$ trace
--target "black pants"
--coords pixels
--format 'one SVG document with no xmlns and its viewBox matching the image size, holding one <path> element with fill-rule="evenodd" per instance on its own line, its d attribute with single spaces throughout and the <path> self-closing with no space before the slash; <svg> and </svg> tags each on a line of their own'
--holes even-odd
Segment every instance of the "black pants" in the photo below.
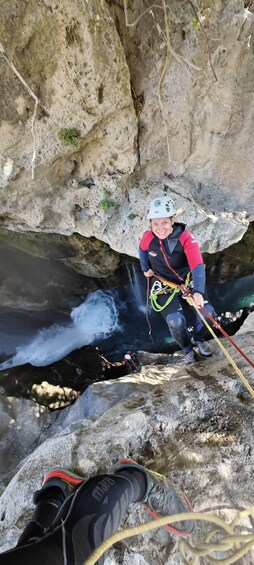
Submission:
<svg viewBox="0 0 254 565">
<path fill-rule="evenodd" d="M 193 307 L 184 299 L 181 293 L 177 293 L 174 297 L 170 304 L 163 309 L 161 313 L 168 325 L 171 335 L 183 350 L 186 353 L 192 349 L 191 338 L 192 336 L 196 340 L 203 340 L 207 338 L 209 334 L 207 329 Z M 205 296 L 205 302 L 204 307 L 210 315 L 215 316 L 214 308 L 208 302 L 207 296 Z M 158 302 L 162 307 L 166 302 L 169 295 L 158 295 Z M 209 318 L 204 315 L 202 311 L 201 312 L 210 326 L 211 324 Z M 193 327 L 193 335 L 188 330 L 189 326 Z"/>
<path fill-rule="evenodd" d="M 146 489 L 146 479 L 142 472 L 131 469 L 112 475 L 107 474 L 94 477 L 81 484 L 65 501 L 58 512 L 51 526 L 41 538 L 34 539 L 33 534 L 38 535 L 38 530 L 32 519 L 30 528 L 28 524 L 29 538 L 25 541 L 21 535 L 21 544 L 10 550 L 0 555 L 0 565 L 81 565 L 89 556 L 95 548 L 116 531 L 130 503 L 142 500 Z M 104 561 L 103 555 L 96 564 L 102 565 Z"/>
</svg>

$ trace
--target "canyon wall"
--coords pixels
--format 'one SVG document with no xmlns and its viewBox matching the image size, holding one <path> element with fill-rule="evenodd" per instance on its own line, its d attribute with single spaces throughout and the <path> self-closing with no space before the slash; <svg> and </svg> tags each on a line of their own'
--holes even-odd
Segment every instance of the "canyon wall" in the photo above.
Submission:
<svg viewBox="0 0 254 565">
<path fill-rule="evenodd" d="M 1 1 L 0 41 L 1 45 L 0 168 L 0 216 L 2 228 L 18 232 L 35 232 L 71 236 L 78 233 L 85 250 L 92 236 L 118 253 L 136 256 L 140 235 L 147 226 L 146 213 L 150 198 L 170 191 L 174 198 L 180 219 L 187 222 L 200 242 L 203 251 L 214 253 L 240 240 L 254 217 L 253 179 L 254 175 L 253 144 L 253 2 L 240 0 L 204 0 L 197 3 L 173 1 L 166 8 L 163 2 L 151 6 L 139 0 L 129 3 L 113 1 L 24 0 Z M 113 255 L 112 271 L 117 267 Z"/>
</svg>

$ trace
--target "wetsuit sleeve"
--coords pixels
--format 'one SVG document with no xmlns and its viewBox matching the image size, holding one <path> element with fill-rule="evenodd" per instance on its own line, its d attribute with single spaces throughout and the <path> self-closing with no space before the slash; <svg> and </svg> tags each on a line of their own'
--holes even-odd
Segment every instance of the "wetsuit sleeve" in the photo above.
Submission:
<svg viewBox="0 0 254 565">
<path fill-rule="evenodd" d="M 148 251 L 150 243 L 154 237 L 153 233 L 149 230 L 144 233 L 140 242 L 139 247 L 139 255 L 141 267 L 142 271 L 145 272 L 150 268 Z"/>
<path fill-rule="evenodd" d="M 203 258 L 200 250 L 199 245 L 195 237 L 188 230 L 184 230 L 179 239 L 179 240 L 183 246 L 184 252 L 187 258 L 190 269 L 192 273 L 193 282 L 194 286 L 194 292 L 205 293 L 205 267 L 203 262 Z"/>
<path fill-rule="evenodd" d="M 141 268 L 143 272 L 146 272 L 150 268 L 148 258 L 148 252 L 143 250 L 140 247 L 139 249 L 139 255 Z"/>
<path fill-rule="evenodd" d="M 205 268 L 204 264 L 200 264 L 192 270 L 192 276 L 194 287 L 193 293 L 194 292 L 198 292 L 203 295 L 204 295 L 205 291 Z"/>
</svg>

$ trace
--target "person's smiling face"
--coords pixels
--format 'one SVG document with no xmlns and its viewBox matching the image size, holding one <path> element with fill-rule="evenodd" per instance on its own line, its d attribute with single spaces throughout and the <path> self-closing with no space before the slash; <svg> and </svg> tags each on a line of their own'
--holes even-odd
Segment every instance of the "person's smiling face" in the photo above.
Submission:
<svg viewBox="0 0 254 565">
<path fill-rule="evenodd" d="M 172 218 L 164 218 L 152 219 L 151 221 L 151 225 L 153 233 L 160 239 L 164 239 L 168 237 L 172 232 L 173 231 L 174 217 L 170 217 Z"/>
</svg>

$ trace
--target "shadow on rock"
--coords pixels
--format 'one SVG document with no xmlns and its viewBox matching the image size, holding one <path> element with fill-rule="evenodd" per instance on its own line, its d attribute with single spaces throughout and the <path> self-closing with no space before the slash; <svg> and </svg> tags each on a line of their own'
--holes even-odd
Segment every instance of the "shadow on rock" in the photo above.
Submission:
<svg viewBox="0 0 254 565">
<path fill-rule="evenodd" d="M 104 357 L 97 347 L 89 346 L 85 346 L 75 350 L 63 359 L 47 366 L 42 366 L 36 367 L 30 364 L 14 367 L 0 372 L 0 384 L 3 395 L 10 396 L 28 398 L 50 409 L 56 409 L 63 408 L 73 403 L 87 387 L 95 382 L 117 378 L 133 372 L 137 372 L 141 367 L 134 353 L 130 359 L 129 351 L 122 361 L 113 363 Z"/>
</svg>

